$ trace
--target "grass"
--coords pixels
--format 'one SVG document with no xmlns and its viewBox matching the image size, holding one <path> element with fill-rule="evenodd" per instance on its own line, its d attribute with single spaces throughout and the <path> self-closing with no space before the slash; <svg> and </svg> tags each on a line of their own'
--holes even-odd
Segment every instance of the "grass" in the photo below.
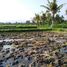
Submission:
<svg viewBox="0 0 67 67">
<path fill-rule="evenodd" d="M 65 32 L 63 31 L 67 32 L 67 23 L 55 24 L 54 24 L 53 28 L 50 28 L 50 25 L 46 24 L 38 26 L 35 24 L 10 24 L 6 23 L 4 24 L 0 24 L 0 32 L 16 32 L 29 31 L 61 31 Z"/>
</svg>

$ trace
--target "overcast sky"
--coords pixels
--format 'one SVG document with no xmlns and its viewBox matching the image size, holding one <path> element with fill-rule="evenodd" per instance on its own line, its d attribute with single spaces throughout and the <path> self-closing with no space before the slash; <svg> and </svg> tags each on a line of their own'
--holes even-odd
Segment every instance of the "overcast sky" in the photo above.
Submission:
<svg viewBox="0 0 67 67">
<path fill-rule="evenodd" d="M 25 21 L 29 19 L 32 19 L 36 12 L 37 13 L 41 13 L 41 11 L 45 11 L 45 9 L 41 7 L 40 6 L 40 5 L 45 4 L 46 5 L 47 4 L 47 0 L 0 0 L 0 22 L 12 22 L 21 21 Z M 62 15 L 64 15 L 66 19 L 65 12 L 66 8 L 67 10 L 67 5 L 65 5 L 61 11 L 63 11 L 59 14 Z M 56 0 L 58 1 L 58 5 L 63 3 L 67 3 L 67 0 Z"/>
</svg>

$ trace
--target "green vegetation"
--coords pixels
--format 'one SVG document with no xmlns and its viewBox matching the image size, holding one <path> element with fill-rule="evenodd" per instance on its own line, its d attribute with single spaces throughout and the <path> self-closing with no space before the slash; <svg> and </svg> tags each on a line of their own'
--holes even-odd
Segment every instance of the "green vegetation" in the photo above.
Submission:
<svg viewBox="0 0 67 67">
<path fill-rule="evenodd" d="M 41 16 L 40 14 L 35 14 L 35 18 L 34 16 L 31 24 L 29 20 L 26 21 L 26 23 L 13 23 L 15 24 L 9 23 L 0 23 L 0 32 L 16 32 L 29 31 L 66 31 L 67 33 L 67 20 L 64 20 L 63 14 L 61 17 L 59 14 L 58 14 L 60 10 L 63 6 L 65 4 L 62 4 L 59 6 L 58 7 L 57 0 L 55 0 L 51 1 L 47 0 L 48 2 L 47 6 L 43 5 L 41 5 L 41 6 L 47 9 L 46 12 L 42 12 Z M 67 16 L 67 10 L 65 11 L 66 13 Z"/>
<path fill-rule="evenodd" d="M 58 13 L 59 13 L 61 8 L 62 8 L 64 4 L 62 4 L 58 6 L 57 1 L 58 0 L 55 0 L 51 1 L 47 0 L 48 2 L 47 6 L 43 5 L 40 5 L 48 10 L 45 11 L 47 12 L 42 12 L 41 16 L 40 14 L 35 14 L 35 18 L 34 16 L 33 20 L 37 25 L 39 30 L 40 29 L 45 29 L 49 31 L 67 31 L 67 20 L 64 20 L 63 14 L 61 17 Z M 66 14 L 67 16 L 67 12 L 66 10 Z"/>
<path fill-rule="evenodd" d="M 39 26 L 36 24 L 6 24 L 8 23 L 4 24 L 0 24 L 0 32 L 16 32 L 29 31 L 67 31 L 67 22 L 62 23 L 60 24 L 61 23 L 57 24 L 56 24 L 52 27 L 54 28 L 50 28 L 50 25 L 49 24 L 39 25 Z"/>
<path fill-rule="evenodd" d="M 48 2 L 47 6 L 43 5 L 40 5 L 45 8 L 46 8 L 48 12 L 51 12 L 52 16 L 52 22 L 51 27 L 53 26 L 55 19 L 55 15 L 58 14 L 56 13 L 60 11 L 60 10 L 63 6 L 63 4 L 62 4 L 59 6 L 58 7 L 57 0 L 53 0 L 53 2 L 51 2 L 48 0 L 47 0 Z"/>
<path fill-rule="evenodd" d="M 18 31 L 19 32 L 29 30 L 37 29 L 37 26 L 36 25 L 28 24 L 11 24 L 5 23 L 7 24 L 0 24 L 0 32 L 17 32 Z"/>
</svg>

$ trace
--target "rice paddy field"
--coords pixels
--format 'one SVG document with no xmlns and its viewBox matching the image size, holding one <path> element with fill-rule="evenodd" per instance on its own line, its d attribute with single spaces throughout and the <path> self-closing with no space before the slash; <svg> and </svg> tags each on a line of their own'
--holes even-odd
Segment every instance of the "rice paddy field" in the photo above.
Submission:
<svg viewBox="0 0 67 67">
<path fill-rule="evenodd" d="M 54 28 L 50 28 L 50 25 L 41 25 L 39 26 L 35 24 L 11 24 L 5 23 L 7 24 L 0 24 L 0 67 L 61 67 L 61 66 L 63 67 L 67 67 L 67 25 L 63 23 L 64 24 L 56 24 L 52 27 Z"/>
<path fill-rule="evenodd" d="M 3 23 L 4 24 L 0 24 L 0 32 L 16 32 L 29 31 L 67 31 L 67 23 L 55 24 L 54 25 L 51 29 L 50 27 L 51 26 L 47 24 L 38 26 L 35 24 L 24 24 L 20 23 L 16 24 L 15 22 L 15 24 Z"/>
</svg>

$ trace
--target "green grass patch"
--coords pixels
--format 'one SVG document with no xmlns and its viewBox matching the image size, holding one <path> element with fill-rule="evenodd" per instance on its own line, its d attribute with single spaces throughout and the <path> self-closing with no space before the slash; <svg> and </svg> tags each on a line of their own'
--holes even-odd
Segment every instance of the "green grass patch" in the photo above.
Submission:
<svg viewBox="0 0 67 67">
<path fill-rule="evenodd" d="M 67 23 L 63 23 L 59 24 L 54 24 L 54 25 L 51 29 L 50 26 L 52 25 L 46 24 L 37 26 L 36 24 L 0 24 L 0 32 L 17 32 L 30 31 L 64 31 L 62 32 L 66 31 L 67 33 Z"/>
</svg>

